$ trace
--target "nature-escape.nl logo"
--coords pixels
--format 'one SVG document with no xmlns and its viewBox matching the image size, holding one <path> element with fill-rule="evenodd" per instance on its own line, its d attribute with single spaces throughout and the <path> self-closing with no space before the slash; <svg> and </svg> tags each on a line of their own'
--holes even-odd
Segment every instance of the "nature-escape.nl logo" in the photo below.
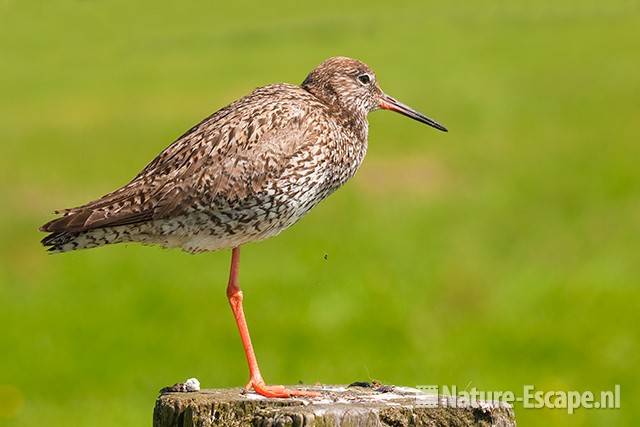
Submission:
<svg viewBox="0 0 640 427">
<path fill-rule="evenodd" d="M 520 394 L 510 391 L 491 391 L 479 390 L 475 387 L 458 391 L 457 386 L 419 385 L 415 387 L 426 393 L 437 395 L 441 398 L 433 400 L 433 406 L 446 406 L 455 407 L 482 406 L 489 402 L 499 402 L 511 405 L 515 403 L 521 404 L 524 409 L 538 409 L 542 408 L 555 409 L 564 409 L 571 415 L 579 408 L 590 409 L 620 409 L 620 384 L 614 385 L 613 390 L 603 390 L 598 392 L 570 390 L 566 391 L 558 390 L 552 391 L 538 390 L 533 384 L 524 385 Z"/>
</svg>

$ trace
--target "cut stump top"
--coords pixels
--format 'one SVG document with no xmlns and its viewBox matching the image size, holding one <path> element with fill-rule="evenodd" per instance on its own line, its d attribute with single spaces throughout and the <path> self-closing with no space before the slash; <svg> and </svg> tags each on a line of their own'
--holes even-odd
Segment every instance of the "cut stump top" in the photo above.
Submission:
<svg viewBox="0 0 640 427">
<path fill-rule="evenodd" d="M 195 392 L 174 392 L 160 395 L 156 402 L 153 418 L 153 427 L 273 426 L 328 426 L 343 427 L 360 426 L 364 427 L 375 426 L 516 426 L 512 406 L 499 402 L 468 402 L 458 398 L 425 393 L 417 389 L 406 387 L 394 387 L 380 388 L 333 386 L 297 387 L 322 392 L 320 397 L 310 398 L 268 399 L 251 392 L 246 393 L 241 389 L 214 389 Z"/>
</svg>

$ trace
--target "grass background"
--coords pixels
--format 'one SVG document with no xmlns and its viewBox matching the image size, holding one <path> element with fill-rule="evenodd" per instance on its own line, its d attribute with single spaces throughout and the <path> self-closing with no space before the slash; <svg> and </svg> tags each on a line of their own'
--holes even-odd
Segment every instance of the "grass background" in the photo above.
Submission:
<svg viewBox="0 0 640 427">
<path fill-rule="evenodd" d="M 278 81 L 299 82 L 322 59 L 341 53 L 369 62 L 387 92 L 449 126 L 445 135 L 394 114 L 378 112 L 370 116 L 370 149 L 360 173 L 347 185 L 280 237 L 244 248 L 241 274 L 248 318 L 265 378 L 273 383 L 343 383 L 372 378 L 392 384 L 434 384 L 520 392 L 524 383 L 542 390 L 608 390 L 621 383 L 622 409 L 577 411 L 516 409 L 520 425 L 623 425 L 638 419 L 640 391 L 638 309 L 640 302 L 640 72 L 640 9 L 636 1 L 446 2 L 271 2 L 31 1 L 1 0 L 0 11 L 0 424 L 4 426 L 149 425 L 157 389 L 195 375 L 205 387 L 239 386 L 248 379 L 241 347 L 224 292 L 230 254 L 193 255 L 133 245 L 49 257 L 40 247 L 38 228 L 55 208 L 77 205 L 123 184 L 179 134 L 206 115 L 260 85 Z"/>
</svg>

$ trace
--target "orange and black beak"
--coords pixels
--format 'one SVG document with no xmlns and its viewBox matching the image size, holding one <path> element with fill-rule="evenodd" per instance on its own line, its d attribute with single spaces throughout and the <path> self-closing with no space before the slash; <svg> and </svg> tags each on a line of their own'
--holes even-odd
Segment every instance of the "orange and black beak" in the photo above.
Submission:
<svg viewBox="0 0 640 427">
<path fill-rule="evenodd" d="M 430 118 L 389 96 L 385 94 L 383 94 L 380 99 L 380 103 L 379 104 L 380 108 L 397 112 L 415 120 L 433 127 L 439 130 L 446 132 L 448 131 L 445 127 L 434 120 Z"/>
</svg>

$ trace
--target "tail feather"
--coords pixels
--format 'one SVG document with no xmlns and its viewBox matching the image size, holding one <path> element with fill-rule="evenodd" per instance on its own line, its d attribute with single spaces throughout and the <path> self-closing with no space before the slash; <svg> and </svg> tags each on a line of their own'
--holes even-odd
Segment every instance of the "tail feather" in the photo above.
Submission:
<svg viewBox="0 0 640 427">
<path fill-rule="evenodd" d="M 113 228 L 103 228 L 80 232 L 70 232 L 64 231 L 51 233 L 42 239 L 41 243 L 46 247 L 49 252 L 55 253 L 59 253 L 82 249 L 92 248 L 108 244 L 119 243 L 131 240 L 128 233 L 119 231 Z"/>
<path fill-rule="evenodd" d="M 149 211 L 137 212 L 127 210 L 123 213 L 114 206 L 110 206 L 106 209 L 94 208 L 104 202 L 100 199 L 92 203 L 81 207 L 56 211 L 56 213 L 64 215 L 48 222 L 41 226 L 38 230 L 50 233 L 40 241 L 49 252 L 57 253 L 80 249 L 91 248 L 112 243 L 117 243 L 131 240 L 130 234 L 135 231 L 125 229 L 125 225 L 138 225 L 149 218 Z"/>
<path fill-rule="evenodd" d="M 48 248 L 49 251 L 53 251 L 55 247 L 58 247 L 70 242 L 78 235 L 66 232 L 54 232 L 42 238 L 41 242 L 44 246 Z"/>
</svg>

